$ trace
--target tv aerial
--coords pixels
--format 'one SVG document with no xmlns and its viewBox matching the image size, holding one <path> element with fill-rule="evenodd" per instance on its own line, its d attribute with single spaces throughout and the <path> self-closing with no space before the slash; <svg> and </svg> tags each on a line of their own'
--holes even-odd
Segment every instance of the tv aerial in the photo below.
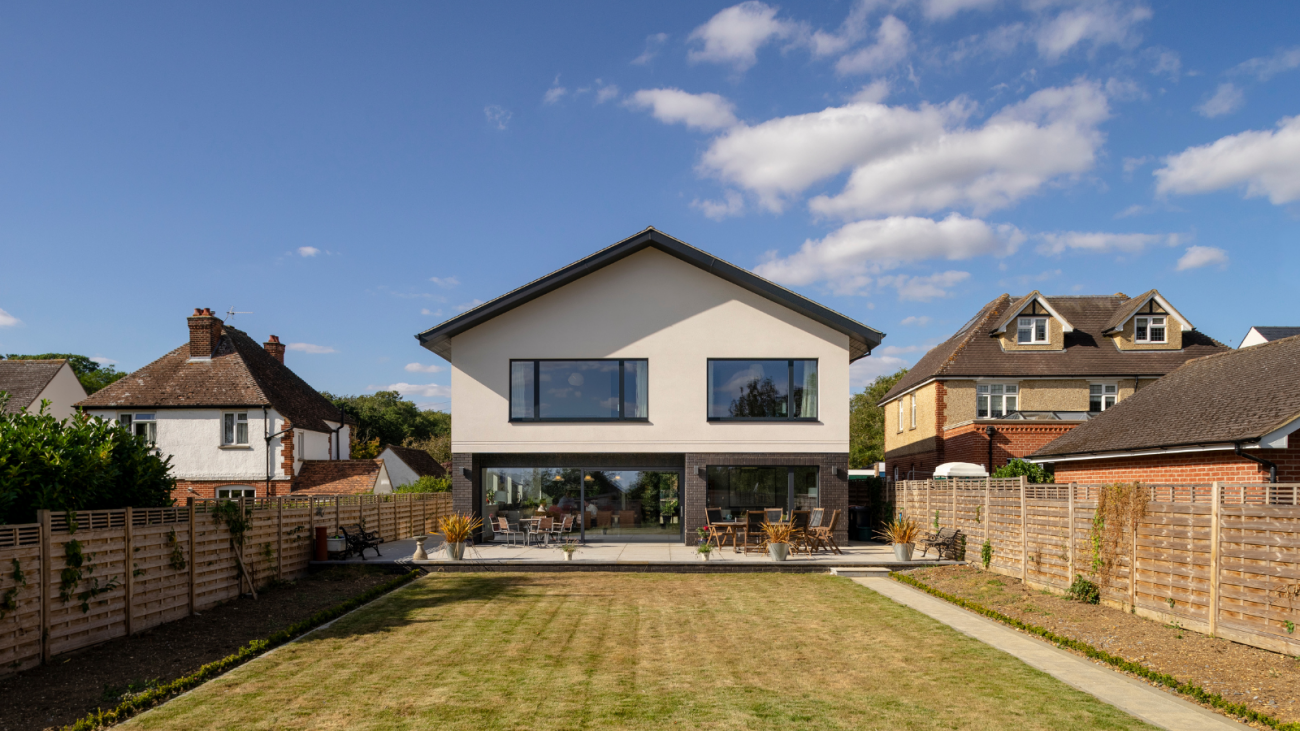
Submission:
<svg viewBox="0 0 1300 731">
<path fill-rule="evenodd" d="M 233 319 L 235 315 L 240 314 L 255 314 L 251 312 L 234 311 L 234 306 L 230 306 L 232 307 L 226 312 L 228 321 Z"/>
</svg>

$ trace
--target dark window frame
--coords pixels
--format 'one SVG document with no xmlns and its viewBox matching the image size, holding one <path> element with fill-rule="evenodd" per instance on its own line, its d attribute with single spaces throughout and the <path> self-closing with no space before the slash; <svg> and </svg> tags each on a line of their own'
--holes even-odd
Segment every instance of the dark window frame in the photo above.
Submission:
<svg viewBox="0 0 1300 731">
<path fill-rule="evenodd" d="M 817 495 L 817 507 L 825 507 L 822 503 L 822 470 L 820 465 L 796 465 L 792 464 L 780 465 L 766 465 L 725 463 L 727 464 L 711 464 L 705 465 L 705 501 L 707 510 L 708 494 L 710 489 L 709 482 L 709 470 L 720 469 L 763 469 L 786 470 L 786 512 L 794 510 L 793 506 L 795 498 L 795 470 L 801 468 L 810 468 L 815 470 Z M 730 500 L 731 488 L 728 484 L 728 495 Z"/>
<path fill-rule="evenodd" d="M 706 358 L 706 421 L 713 422 L 802 422 L 816 423 L 820 422 L 820 364 L 818 358 L 779 358 L 747 357 L 743 358 L 734 357 Z M 710 416 L 709 411 L 712 392 L 712 383 L 708 382 L 708 364 L 715 362 L 736 362 L 779 361 L 786 360 L 788 376 L 787 389 L 787 417 L 754 417 Z M 818 415 L 813 417 L 794 417 L 794 361 L 811 361 L 817 364 L 818 385 L 817 402 Z"/>
<path fill-rule="evenodd" d="M 514 423 L 587 423 L 610 422 L 649 422 L 649 389 L 647 384 L 646 417 L 623 416 L 626 403 L 624 364 L 631 362 L 646 362 L 646 377 L 648 382 L 648 358 L 543 358 L 539 359 L 513 358 L 509 362 L 507 375 L 508 383 L 508 421 Z M 587 362 L 618 363 L 619 405 L 619 417 L 540 417 L 540 364 L 544 362 Z M 533 363 L 533 401 L 532 408 L 533 418 L 514 417 L 514 392 L 512 379 L 514 363 Z"/>
</svg>

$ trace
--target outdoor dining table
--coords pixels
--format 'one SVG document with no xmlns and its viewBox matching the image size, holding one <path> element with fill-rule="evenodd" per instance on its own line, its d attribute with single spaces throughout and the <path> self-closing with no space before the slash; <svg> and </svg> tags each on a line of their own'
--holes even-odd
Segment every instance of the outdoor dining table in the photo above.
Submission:
<svg viewBox="0 0 1300 731">
<path fill-rule="evenodd" d="M 728 537 L 732 540 L 733 548 L 735 552 L 739 552 L 737 541 L 739 529 L 747 524 L 743 521 L 722 521 L 711 523 L 713 530 L 718 533 L 718 545 L 719 549 L 724 547 Z"/>
</svg>

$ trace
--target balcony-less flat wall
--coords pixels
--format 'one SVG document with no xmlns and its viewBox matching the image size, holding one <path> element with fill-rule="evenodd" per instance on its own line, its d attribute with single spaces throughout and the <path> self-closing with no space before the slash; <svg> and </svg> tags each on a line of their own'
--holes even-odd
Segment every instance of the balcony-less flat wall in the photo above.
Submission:
<svg viewBox="0 0 1300 731">
<path fill-rule="evenodd" d="M 652 248 L 635 254 L 452 339 L 453 453 L 607 453 L 766 452 L 848 453 L 849 339 L 842 334 Z M 570 422 L 510 422 L 511 359 L 648 359 L 648 418 L 644 421 Z M 708 421 L 708 360 L 712 358 L 797 359 L 817 360 L 818 417 L 807 421 Z"/>
</svg>

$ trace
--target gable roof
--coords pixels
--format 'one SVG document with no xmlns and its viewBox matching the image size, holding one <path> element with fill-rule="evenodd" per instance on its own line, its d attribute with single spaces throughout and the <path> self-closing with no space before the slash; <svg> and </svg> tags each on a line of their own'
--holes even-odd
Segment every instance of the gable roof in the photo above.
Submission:
<svg viewBox="0 0 1300 731">
<path fill-rule="evenodd" d="M 1073 331 L 1073 327 L 1051 304 L 1039 291 L 1035 290 L 1014 303 L 1007 309 L 1007 314 L 999 320 L 993 332 L 1004 332 L 1008 324 L 1032 302 L 1036 300 L 1055 318 L 1061 322 L 1063 332 L 1068 333 Z"/>
<path fill-rule="evenodd" d="M 444 477 L 448 471 L 440 463 L 424 450 L 416 448 L 402 447 L 390 444 L 385 447 L 384 451 L 391 450 L 394 455 L 420 476 Z"/>
<path fill-rule="evenodd" d="M 1169 315 L 1180 321 L 1181 325 L 1181 330 L 1185 332 L 1193 329 L 1191 322 L 1175 309 L 1155 288 L 1145 293 L 1129 300 L 1123 305 L 1117 308 L 1102 330 L 1103 334 L 1108 334 L 1122 331 L 1126 323 L 1144 306 L 1154 298 Z"/>
<path fill-rule="evenodd" d="M 1300 381 L 1294 377 L 1300 370 L 1300 335 L 1240 350 L 1232 350 L 1191 361 L 1035 452 L 1034 458 L 1231 443 L 1253 443 L 1300 420 Z"/>
<path fill-rule="evenodd" d="M 292 490 L 295 494 L 304 492 L 322 495 L 343 495 L 366 494 L 372 492 L 384 466 L 383 459 L 369 459 L 367 460 L 310 460 L 304 461 L 294 481 Z"/>
<path fill-rule="evenodd" d="M 1300 327 L 1268 326 L 1258 326 L 1251 328 L 1267 341 L 1272 341 L 1297 335 L 1300 335 Z"/>
<path fill-rule="evenodd" d="M 922 357 L 879 403 L 884 404 L 934 378 L 1101 377 L 1161 376 L 1177 368 L 1190 359 L 1225 351 L 1227 347 L 1195 330 L 1183 333 L 1182 350 L 1120 351 L 1102 331 L 1115 311 L 1130 300 L 1122 295 L 1088 296 L 1052 296 L 1051 300 L 1055 309 L 1073 324 L 1075 330 L 1064 335 L 1065 351 L 1003 351 L 999 341 L 990 336 L 1005 313 L 1024 298 L 1013 301 L 1009 294 L 1002 294 L 987 304 L 957 333 Z"/>
<path fill-rule="evenodd" d="M 644 249 L 654 248 L 786 307 L 848 336 L 850 340 L 850 361 L 865 357 L 879 344 L 884 334 L 776 284 L 650 227 L 635 235 L 492 300 L 416 335 L 421 346 L 450 361 L 451 357 L 451 338 Z"/>
<path fill-rule="evenodd" d="M 75 405 L 84 409 L 121 408 L 179 408 L 272 407 L 296 427 L 321 432 L 332 430 L 326 421 L 339 422 L 340 410 L 242 331 L 224 325 L 222 334 L 211 360 L 190 360 L 188 343 L 99 391 Z M 349 417 L 344 417 L 348 424 L 354 421 Z"/>
<path fill-rule="evenodd" d="M 9 398 L 3 409 L 3 413 L 17 413 L 24 408 L 32 407 L 39 395 L 54 378 L 62 367 L 67 364 L 67 359 L 29 360 L 15 359 L 17 360 L 0 360 L 0 390 L 8 394 Z M 40 404 L 34 404 L 38 409 Z"/>
</svg>

